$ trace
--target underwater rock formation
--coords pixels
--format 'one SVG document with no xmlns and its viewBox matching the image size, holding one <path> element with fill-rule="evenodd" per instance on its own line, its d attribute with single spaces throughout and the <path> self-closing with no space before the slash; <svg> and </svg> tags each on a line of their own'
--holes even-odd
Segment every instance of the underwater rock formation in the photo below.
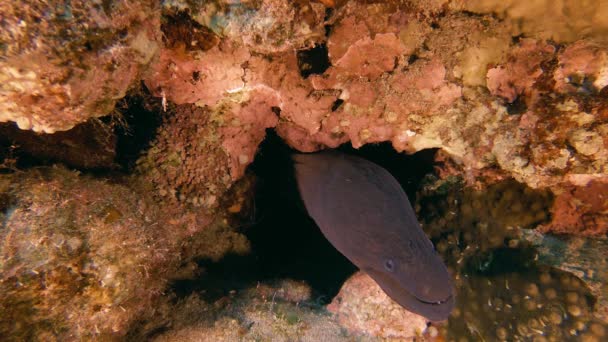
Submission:
<svg viewBox="0 0 608 342">
<path fill-rule="evenodd" d="M 582 235 L 601 236 L 606 233 L 608 225 L 608 216 L 606 213 L 608 209 L 608 201 L 606 201 L 606 195 L 608 192 L 608 179 L 604 176 L 591 177 L 576 186 L 572 186 L 564 187 L 557 195 L 552 208 L 552 213 L 553 217 L 550 223 L 538 227 L 539 231 L 556 233 L 560 234 L 575 233 Z"/>
<path fill-rule="evenodd" d="M 254 91 L 253 94 L 241 94 L 233 98 L 224 99 L 217 107 L 200 107 L 188 104 L 172 106 L 149 149 L 143 157 L 138 160 L 138 170 L 142 177 L 150 181 L 154 186 L 157 194 L 163 197 L 189 203 L 196 207 L 202 206 L 208 208 L 217 207 L 219 200 L 233 183 L 244 175 L 246 166 L 253 160 L 257 147 L 264 137 L 266 128 L 276 124 L 277 118 L 270 105 L 277 99 L 261 96 L 245 99 L 241 96 L 256 95 L 263 91 Z"/>
<path fill-rule="evenodd" d="M 349 143 L 356 147 L 389 141 L 396 151 L 409 153 L 437 148 L 437 173 L 442 179 L 425 190 L 446 203 L 418 202 L 424 227 L 455 274 L 468 267 L 485 272 L 502 250 L 527 246 L 519 229 L 537 229 L 545 233 L 603 236 L 608 232 L 608 192 L 608 1 L 496 1 L 438 0 L 387 1 L 333 0 L 95 1 L 55 1 L 18 0 L 0 2 L 0 122 L 39 134 L 67 130 L 90 119 L 109 114 L 129 89 L 142 83 L 159 102 L 163 120 L 131 179 L 98 180 L 62 169 L 16 170 L 9 154 L 0 151 L 2 157 L 0 183 L 0 334 L 16 339 L 54 340 L 123 339 L 149 319 L 151 329 L 171 329 L 155 306 L 171 278 L 193 278 L 198 258 L 221 259 L 228 250 L 241 255 L 250 248 L 245 236 L 228 225 L 223 211 L 238 212 L 245 202 L 238 184 L 270 127 L 293 148 L 306 153 Z M 472 299 L 461 306 L 448 327 L 467 336 L 510 339 L 503 326 L 493 326 L 473 302 L 490 298 L 494 309 L 517 308 L 508 320 L 521 339 L 537 334 L 539 322 L 551 322 L 560 328 L 546 332 L 562 337 L 573 333 L 599 339 L 606 338 L 606 327 L 592 318 L 593 296 L 577 277 L 543 269 L 546 273 L 500 274 L 497 280 L 516 279 L 521 296 L 499 297 L 515 287 L 489 286 L 483 279 L 458 279 L 464 297 Z M 258 337 L 280 331 L 285 341 L 307 336 L 320 340 L 319 330 L 305 330 L 309 321 L 324 325 L 329 337 L 340 340 L 340 326 L 319 313 L 302 313 L 298 304 L 270 305 L 262 299 L 236 314 L 223 306 L 191 336 L 196 339 L 217 318 L 213 333 Z M 93 149 L 75 148 L 82 160 L 63 153 L 61 144 L 44 149 L 53 139 L 36 135 L 27 140 L 4 134 L 0 146 L 42 152 L 50 159 L 83 169 L 112 164 L 115 137 L 98 140 Z M 468 189 L 459 195 L 446 195 L 458 178 L 484 192 L 481 196 Z M 527 306 L 520 298 L 533 295 L 543 307 Z M 274 330 L 261 330 L 250 322 L 277 323 Z M 70 147 L 75 141 L 60 135 L 53 137 Z M 375 322 L 365 329 L 376 331 L 386 323 Z M 165 296 L 158 307 L 174 308 Z M 189 327 L 174 325 L 185 336 Z M 193 305 L 208 305 L 192 298 Z M 517 322 L 522 311 L 527 321 Z M 507 185 L 491 185 L 507 179 Z"/>
<path fill-rule="evenodd" d="M 512 23 L 518 34 L 537 36 L 542 39 L 547 39 L 562 43 L 575 41 L 581 38 L 592 38 L 606 42 L 608 35 L 608 2 L 604 0 L 590 2 L 583 5 L 575 0 L 560 0 L 556 1 L 542 0 L 531 2 L 524 2 L 516 0 L 503 1 L 499 0 L 479 1 L 464 0 L 462 1 L 451 1 L 449 5 L 452 9 L 469 11 L 480 14 L 488 14 L 492 13 Z"/>
<path fill-rule="evenodd" d="M 194 206 L 216 207 L 219 202 L 219 195 L 223 194 L 231 184 L 228 170 L 229 166 L 229 157 L 219 144 L 220 138 L 217 126 L 211 112 L 204 108 L 188 105 L 182 105 L 174 108 L 164 122 L 146 154 L 138 160 L 138 170 L 154 187 L 155 193 L 161 197 L 192 204 Z"/>
<path fill-rule="evenodd" d="M 179 273 L 182 263 L 186 264 L 192 256 L 218 258 L 227 252 L 242 253 L 247 251 L 248 243 L 241 235 L 226 229 L 226 224 L 205 213 L 188 213 L 177 207 L 159 204 L 131 187 L 95 179 L 59 167 L 0 175 L 0 332 L 5 340 L 48 340 L 119 339 L 125 336 L 134 322 L 154 314 L 151 309 L 159 299 L 169 279 Z"/>
<path fill-rule="evenodd" d="M 0 235 L 0 310 L 3 314 L 0 320 L 0 334 L 13 340 L 61 340 L 117 337 L 125 334 L 133 319 L 144 312 L 165 286 L 167 267 L 173 262 L 157 250 L 170 248 L 161 230 L 152 228 L 157 224 L 158 214 L 150 210 L 150 204 L 125 187 L 80 177 L 76 173 L 58 168 L 33 171 L 26 174 L 2 175 L 3 214 Z"/>
<path fill-rule="evenodd" d="M 164 1 L 159 9 L 154 2 L 110 1 L 101 6 L 79 2 L 58 5 L 49 13 L 30 1 L 2 4 L 4 14 L 0 71 L 2 83 L 0 121 L 15 121 L 20 128 L 48 132 L 68 129 L 90 117 L 108 114 L 130 85 L 142 78 L 152 93 L 167 102 L 211 108 L 221 120 L 262 127 L 273 127 L 293 147 L 301 151 L 312 151 L 349 142 L 356 146 L 389 140 L 397 150 L 410 153 L 429 148 L 440 148 L 455 161 L 456 171 L 464 175 L 469 184 L 482 184 L 497 178 L 511 177 L 536 188 L 552 188 L 557 194 L 573 186 L 587 192 L 572 178 L 605 175 L 608 162 L 606 93 L 608 61 L 605 37 L 607 3 L 603 1 L 581 7 L 571 0 L 554 3 L 492 2 L 481 5 L 468 1 L 390 1 L 386 2 L 265 0 L 261 1 L 215 1 L 203 4 L 180 1 Z M 230 156 L 231 180 L 237 179 L 251 160 L 264 131 L 255 127 L 252 139 L 234 139 L 234 133 L 220 142 Z M 597 220 L 582 228 L 568 228 L 574 233 L 597 234 L 608 231 L 605 220 Z M 253 102 L 260 113 L 251 118 L 251 109 L 222 112 L 222 106 Z M 306 57 L 309 49 L 322 46 L 327 56 Z M 587 214 L 599 215 L 605 208 Z M 554 12 L 555 16 L 533 15 Z"/>
<path fill-rule="evenodd" d="M 541 233 L 537 231 L 524 231 L 523 237 L 537 248 L 539 256 L 539 262 L 546 265 L 552 266 L 571 273 L 583 280 L 589 287 L 594 296 L 597 298 L 595 316 L 604 321 L 608 321 L 608 276 L 608 244 L 606 240 L 602 240 L 582 237 L 560 236 L 554 236 Z"/>
<path fill-rule="evenodd" d="M 448 264 L 454 275 L 458 300 L 446 326 L 437 327 L 440 334 L 452 339 L 465 338 L 475 340 L 530 340 L 546 338 L 550 340 L 580 339 L 592 341 L 602 341 L 608 328 L 608 317 L 606 313 L 606 289 L 602 280 L 607 276 L 604 258 L 606 252 L 605 241 L 579 238 L 567 239 L 542 234 L 530 229 L 549 220 L 547 210 L 552 205 L 549 191 L 533 190 L 511 180 L 501 182 L 480 191 L 465 188 L 462 183 L 446 180 L 433 180 L 430 176 L 418 195 L 418 207 L 423 226 Z"/>
<path fill-rule="evenodd" d="M 271 284 L 261 284 L 221 298 L 211 304 L 197 295 L 192 295 L 179 301 L 177 305 L 160 309 L 161 311 L 170 310 L 170 319 L 174 328 L 151 339 L 156 342 L 235 341 L 339 341 L 356 337 L 344 331 L 343 327 L 305 294 L 310 295 L 310 288 L 291 279 Z M 371 336 L 357 337 L 359 341 L 379 341 Z"/>
<path fill-rule="evenodd" d="M 359 272 L 346 281 L 339 293 L 327 308 L 333 313 L 340 324 L 354 334 L 363 334 L 388 339 L 394 339 L 402 341 L 413 341 L 417 336 L 421 336 L 427 328 L 427 319 L 419 315 L 409 312 L 388 297 L 376 283 L 366 274 Z"/>
<path fill-rule="evenodd" d="M 115 167 L 116 151 L 117 140 L 111 127 L 95 121 L 90 121 L 77 125 L 72 130 L 42 135 L 32 131 L 21 130 L 13 123 L 0 123 L 0 144 L 13 146 L 13 153 L 20 156 L 26 155 L 31 159 L 47 162 L 61 162 L 68 166 L 83 169 L 109 169 Z"/>
<path fill-rule="evenodd" d="M 409 7 L 393 2 L 379 3 L 339 2 L 324 21 L 318 19 L 318 10 L 309 10 L 315 18 L 304 22 L 311 34 L 304 39 L 293 31 L 292 16 L 276 16 L 280 12 L 266 10 L 272 1 L 265 1 L 258 9 L 247 3 L 191 9 L 190 19 L 223 37 L 209 50 L 184 49 L 183 45 L 167 42 L 161 50 L 161 58 L 145 81 L 155 95 L 179 104 L 188 103 L 216 108 L 222 100 L 242 96 L 244 102 L 258 100 L 278 116 L 276 123 L 269 121 L 263 127 L 273 127 L 293 147 L 301 151 L 312 151 L 349 142 L 355 147 L 389 140 L 396 150 L 410 153 L 429 148 L 441 148 L 454 162 L 455 170 L 471 184 L 511 177 L 536 188 L 550 188 L 558 193 L 577 184 L 572 177 L 605 174 L 608 163 L 606 119 L 606 72 L 608 65 L 606 45 L 595 34 L 579 35 L 587 40 L 564 39 L 564 45 L 558 45 L 540 32 L 553 26 L 542 24 L 521 38 L 522 31 L 509 20 L 434 6 L 428 7 L 416 2 Z M 251 18 L 263 15 L 279 33 L 291 32 L 288 39 L 277 39 L 281 46 L 268 49 L 269 34 L 258 37 L 263 47 L 258 51 L 249 44 L 251 33 L 244 37 L 220 32 L 210 22 L 216 17 L 228 31 L 249 25 Z M 305 49 L 313 44 L 327 47 L 328 68 L 311 74 L 300 69 L 321 60 L 297 60 L 307 56 L 286 47 Z M 600 234 L 608 229 L 602 220 L 586 228 L 570 227 L 572 233 Z M 165 11 L 183 11 L 183 6 L 166 4 Z M 327 36 L 317 34 L 321 25 L 328 25 Z M 303 8 L 295 4 L 292 13 L 303 13 Z M 284 2 L 275 1 L 273 6 L 283 9 Z M 241 159 L 247 166 L 252 153 Z M 226 15 L 229 6 L 238 8 Z M 238 120 L 246 114 L 233 113 Z M 601 215 L 601 209 L 589 215 Z"/>
<path fill-rule="evenodd" d="M 20 0 L 1 2 L 0 9 L 2 16 L 0 24 L 0 122 L 11 121 L 16 122 L 20 129 L 49 133 L 69 129 L 90 118 L 109 114 L 118 99 L 123 97 L 130 86 L 139 80 L 144 69 L 158 51 L 160 14 L 154 0 L 135 1 L 111 0 L 100 3 L 87 1 L 52 1 Z"/>
</svg>

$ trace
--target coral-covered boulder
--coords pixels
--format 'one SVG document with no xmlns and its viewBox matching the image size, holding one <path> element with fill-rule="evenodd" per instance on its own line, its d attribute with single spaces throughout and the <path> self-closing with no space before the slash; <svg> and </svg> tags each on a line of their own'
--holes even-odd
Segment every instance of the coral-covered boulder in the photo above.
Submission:
<svg viewBox="0 0 608 342">
<path fill-rule="evenodd" d="M 22 129 L 48 133 L 69 129 L 90 118 L 106 115 L 112 111 L 117 100 L 123 97 L 132 83 L 137 82 L 142 72 L 157 52 L 160 29 L 160 17 L 154 1 L 135 1 L 112 0 L 101 3 L 86 1 L 61 1 L 41 2 L 32 0 L 2 1 L 0 8 L 1 15 L 0 28 L 0 122 L 13 121 Z"/>
<path fill-rule="evenodd" d="M 428 321 L 423 317 L 408 311 L 388 297 L 373 280 L 366 274 L 359 272 L 346 281 L 339 293 L 328 307 L 328 310 L 335 314 L 339 323 L 354 334 L 359 334 L 405 341 L 413 341 L 426 330 Z"/>
</svg>

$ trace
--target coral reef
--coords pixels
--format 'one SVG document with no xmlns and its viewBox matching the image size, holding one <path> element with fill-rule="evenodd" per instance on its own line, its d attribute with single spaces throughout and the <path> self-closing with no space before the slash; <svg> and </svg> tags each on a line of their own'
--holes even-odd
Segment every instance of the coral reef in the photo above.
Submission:
<svg viewBox="0 0 608 342">
<path fill-rule="evenodd" d="M 608 201 L 606 201 L 606 195 L 608 192 L 608 180 L 604 177 L 597 177 L 597 179 L 588 179 L 585 184 L 577 184 L 578 186 L 565 187 L 557 196 L 551 210 L 553 217 L 551 222 L 538 227 L 539 231 L 557 233 L 570 233 L 574 231 L 582 235 L 600 236 L 605 233 L 608 228 L 608 216 L 606 212 L 608 208 Z"/>
<path fill-rule="evenodd" d="M 157 250 L 167 248 L 167 240 L 162 231 L 154 228 L 158 214 L 151 210 L 150 204 L 125 187 L 85 178 L 60 168 L 31 171 L 27 174 L 3 175 L 1 193 L 11 199 L 11 204 L 4 208 L 3 228 L 0 232 L 0 291 L 2 299 L 0 309 L 3 313 L 0 322 L 0 334 L 13 340 L 69 340 L 117 337 L 124 334 L 135 317 L 143 313 L 165 286 L 165 275 L 171 262 Z"/>
<path fill-rule="evenodd" d="M 539 262 L 546 265 L 552 266 L 573 274 L 580 278 L 586 283 L 597 300 L 595 316 L 604 321 L 608 321 L 608 243 L 604 240 L 580 237 L 558 237 L 541 233 L 537 231 L 524 231 L 523 237 L 538 249 Z"/>
<path fill-rule="evenodd" d="M 426 323 L 393 306 L 362 274 L 351 279 L 331 306 L 334 318 L 310 298 L 312 291 L 299 281 L 259 285 L 212 301 L 203 292 L 163 296 L 172 279 L 198 279 L 200 259 L 219 260 L 228 253 L 245 255 L 252 247 L 240 230 L 231 226 L 230 215 L 246 215 L 252 182 L 246 171 L 269 127 L 297 151 L 309 152 L 349 143 L 355 148 L 386 141 L 399 153 L 435 149 L 437 178 L 429 178 L 419 193 L 418 210 L 425 229 L 457 279 L 459 306 L 446 325 L 433 326 L 440 338 L 502 340 L 579 337 L 594 341 L 607 338 L 605 276 L 580 273 L 593 257 L 580 252 L 595 243 L 568 241 L 567 260 L 538 265 L 533 257 L 547 251 L 548 234 L 534 240 L 523 229 L 536 229 L 536 233 L 605 236 L 608 231 L 608 1 L 504 1 L 434 0 L 392 1 L 326 0 L 100 1 L 18 0 L 0 2 L 0 209 L 0 334 L 14 340 L 123 340 L 154 336 L 160 341 L 210 339 L 340 340 L 361 334 L 361 339 L 408 338 L 422 331 Z M 162 122 L 131 178 L 104 173 L 111 181 L 58 167 L 21 170 L 12 152 L 23 152 L 36 159 L 62 162 L 75 168 L 114 168 L 124 140 L 90 119 L 110 114 L 129 89 L 141 83 L 159 103 L 154 110 L 163 113 Z M 405 317 L 416 322 L 415 328 L 402 326 Z M 378 314 L 378 305 L 392 308 Z"/>
<path fill-rule="evenodd" d="M 462 305 L 453 311 L 447 334 L 453 336 L 463 335 L 473 339 L 500 340 L 530 340 L 542 338 L 557 341 L 569 339 L 578 339 L 592 341 L 600 341 L 608 325 L 604 321 L 594 318 L 593 313 L 595 300 L 583 281 L 571 274 L 553 269 L 541 267 L 533 268 L 511 272 L 498 272 L 482 277 L 468 274 L 468 277 L 459 278 L 461 290 L 459 294 Z"/>
<path fill-rule="evenodd" d="M 78 173 L 55 167 L 2 175 L 0 179 L 0 203 L 2 228 L 0 232 L 0 298 L 0 335 L 9 340 L 46 340 L 119 339 L 124 337 L 136 321 L 154 313 L 150 309 L 159 300 L 169 278 L 179 274 L 181 265 L 196 257 L 220 257 L 227 252 L 242 253 L 248 249 L 248 244 L 239 234 L 230 232 L 220 215 L 217 221 L 206 213 L 186 213 L 182 208 L 159 204 L 131 187 L 78 175 Z"/>
<path fill-rule="evenodd" d="M 435 242 L 438 251 L 447 262 L 454 275 L 457 289 L 457 304 L 446 326 L 438 326 L 440 334 L 457 340 L 462 337 L 477 340 L 525 340 L 544 337 L 550 340 L 562 340 L 577 337 L 592 341 L 598 341 L 604 338 L 608 323 L 608 317 L 605 313 L 605 287 L 602 283 L 606 270 L 604 263 L 596 263 L 606 253 L 603 241 L 586 241 L 583 249 L 580 239 L 565 243 L 556 238 L 539 236 L 539 232 L 529 229 L 549 220 L 547 211 L 551 204 L 551 194 L 547 191 L 533 190 L 509 180 L 501 182 L 481 191 L 474 191 L 455 180 L 439 180 L 427 179 L 426 184 L 419 193 L 418 207 L 425 229 Z M 593 267 L 588 266 L 592 259 L 596 260 Z"/>
<path fill-rule="evenodd" d="M 167 2 L 165 12 L 190 10 L 191 20 L 222 37 L 210 50 L 186 48 L 169 40 L 161 50 L 161 58 L 145 81 L 154 94 L 172 102 L 215 107 L 224 100 L 241 96 L 248 101 L 255 101 L 278 115 L 277 122 L 265 121 L 264 127 L 273 127 L 293 147 L 301 151 L 312 151 L 349 142 L 355 147 L 389 140 L 396 150 L 410 153 L 429 148 L 441 148 L 454 162 L 454 173 L 465 173 L 468 184 L 480 185 L 492 180 L 512 177 L 535 188 L 550 188 L 557 193 L 576 185 L 571 178 L 583 175 L 603 175 L 608 161 L 605 128 L 607 51 L 600 34 L 586 30 L 584 25 L 573 25 L 572 32 L 559 32 L 553 23 L 540 22 L 520 27 L 510 18 L 520 18 L 513 13 L 525 13 L 523 5 L 514 9 L 491 4 L 479 9 L 470 3 L 414 2 L 406 6 L 399 2 L 371 3 L 353 1 L 330 3 L 335 8 L 321 21 L 317 4 L 294 4 L 292 10 L 285 12 L 285 2 L 269 0 L 258 3 L 218 3 L 194 8 L 180 2 Z M 303 51 L 315 44 L 326 49 L 329 66 L 310 73 L 312 67 L 294 47 Z M 265 18 L 273 28 L 258 37 L 250 37 L 261 32 L 250 26 L 252 18 Z M 608 229 L 601 220 L 589 228 L 571 227 L 570 232 L 600 234 Z M 309 28 L 297 34 L 291 19 L 306 12 L 316 14 L 303 21 Z M 250 151 L 241 160 L 245 165 L 252 160 Z M 494 12 L 507 11 L 506 17 L 484 14 Z M 318 33 L 325 24 L 328 28 L 326 36 Z M 576 21 L 582 14 L 574 11 L 571 19 Z M 232 112 L 237 119 L 249 114 Z M 548 4 L 537 5 L 533 8 L 553 7 Z M 601 215 L 601 210 L 596 210 L 588 215 Z M 243 173 L 232 171 L 232 178 Z M 602 24 L 593 24 L 601 32 Z"/>
<path fill-rule="evenodd" d="M 270 54 L 278 52 L 290 51 L 312 46 L 319 41 L 324 39 L 325 33 L 324 23 L 325 11 L 325 5 L 312 1 L 267 0 L 255 1 L 238 1 L 224 0 L 199 3 L 181 0 L 163 1 L 164 8 L 167 13 L 182 12 L 188 12 L 195 23 L 209 30 L 219 36 L 245 46 L 248 50 L 258 53 Z"/>
<path fill-rule="evenodd" d="M 154 1 L 143 0 L 134 2 L 120 0 L 98 3 L 87 1 L 60 1 L 42 2 L 35 0 L 20 0 L 0 3 L 1 22 L 0 40 L 0 122 L 13 121 L 22 129 L 48 133 L 68 129 L 90 118 L 106 115 L 112 110 L 117 100 L 123 97 L 131 84 L 137 82 L 142 72 L 154 56 L 158 49 L 160 15 Z"/>
<path fill-rule="evenodd" d="M 56 6 L 54 12 L 44 12 L 30 1 L 2 5 L 5 13 L 1 68 L 2 96 L 1 121 L 15 121 L 20 128 L 49 132 L 66 129 L 90 117 L 107 114 L 134 81 L 140 78 L 148 62 L 155 60 L 144 76 L 145 83 L 154 95 L 178 105 L 191 104 L 213 112 L 218 119 L 241 127 L 251 137 L 236 139 L 239 129 L 224 128 L 231 179 L 238 179 L 248 165 L 266 127 L 272 127 L 297 150 L 312 151 L 349 142 L 356 146 L 389 140 L 398 151 L 413 152 L 428 148 L 440 148 L 455 161 L 457 173 L 465 172 L 468 184 L 476 184 L 483 177 L 512 177 L 535 188 L 550 188 L 558 193 L 575 185 L 571 177 L 605 174 L 608 162 L 606 116 L 607 56 L 604 13 L 608 8 L 604 1 L 580 7 L 569 0 L 553 3 L 493 2 L 481 4 L 468 1 L 363 2 L 359 1 L 306 1 L 266 0 L 262 1 L 214 1 L 203 4 L 166 0 L 158 10 L 152 2 L 110 2 L 101 7 L 79 2 Z M 326 46 L 328 67 L 316 70 L 300 51 Z M 602 220 L 581 231 L 586 234 L 600 234 L 608 229 Z M 541 11 L 555 16 L 535 15 Z M 572 227 L 570 232 L 581 232 L 580 228 Z M 588 215 L 602 215 L 600 209 Z"/>
<path fill-rule="evenodd" d="M 208 208 L 217 207 L 219 200 L 233 183 L 244 175 L 245 167 L 253 160 L 257 147 L 265 136 L 265 128 L 275 125 L 278 119 L 267 102 L 275 99 L 260 96 L 249 99 L 243 97 L 251 94 L 239 94 L 223 101 L 215 107 L 201 107 L 186 104 L 172 107 L 150 148 L 143 157 L 139 159 L 139 173 L 153 184 L 158 195 L 164 197 Z"/>
<path fill-rule="evenodd" d="M 182 105 L 175 108 L 160 129 L 146 154 L 138 162 L 138 169 L 154 187 L 155 193 L 163 197 L 188 203 L 195 206 L 216 207 L 219 202 L 218 195 L 224 193 L 231 184 L 229 173 L 229 157 L 219 144 L 220 138 L 211 112 L 203 108 L 189 105 Z"/>
</svg>

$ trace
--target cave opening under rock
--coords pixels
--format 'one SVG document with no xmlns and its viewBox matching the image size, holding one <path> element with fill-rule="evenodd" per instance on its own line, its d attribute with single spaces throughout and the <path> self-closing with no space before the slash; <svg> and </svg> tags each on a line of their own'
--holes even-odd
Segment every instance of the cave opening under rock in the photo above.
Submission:
<svg viewBox="0 0 608 342">
<path fill-rule="evenodd" d="M 502 181 L 480 192 L 465 187 L 462 182 L 440 181 L 435 184 L 434 161 L 437 150 L 426 150 L 410 155 L 395 152 L 389 144 L 374 144 L 355 149 L 348 145 L 339 146 L 339 150 L 366 158 L 384 167 L 399 181 L 413 203 L 419 203 L 419 220 L 454 276 L 457 294 L 457 307 L 446 325 L 441 326 L 444 336 L 473 338 L 492 335 L 510 331 L 517 338 L 528 338 L 537 333 L 563 336 L 571 331 L 581 334 L 600 324 L 593 316 L 596 299 L 591 290 L 574 274 L 538 262 L 539 252 L 526 238 L 526 228 L 547 222 L 553 197 L 546 191 L 535 190 L 513 180 Z M 173 289 L 180 299 L 196 292 L 211 303 L 262 283 L 271 284 L 286 279 L 303 281 L 312 288 L 312 303 L 301 304 L 318 308 L 330 302 L 337 294 L 344 283 L 357 269 L 326 240 L 301 204 L 293 175 L 290 154 L 295 153 L 270 129 L 248 172 L 255 175 L 255 214 L 238 229 L 251 241 L 252 253 L 242 256 L 228 255 L 218 262 L 200 260 L 199 265 L 203 271 L 200 278 L 175 282 Z M 555 327 L 538 328 L 536 323 L 546 320 L 560 323 Z M 478 303 L 490 303 L 485 315 Z M 582 327 L 577 316 L 589 322 Z M 504 321 L 497 326 L 497 314 Z M 443 190 L 438 191 L 435 186 L 440 183 Z M 435 189 L 426 194 L 426 187 Z"/>
<path fill-rule="evenodd" d="M 79 124 L 70 130 L 56 132 L 52 134 L 45 134 L 19 129 L 15 123 L 0 123 L 0 172 L 7 172 L 60 163 L 70 168 L 100 176 L 110 175 L 113 171 L 132 172 L 138 159 L 154 139 L 158 128 L 162 122 L 161 100 L 151 97 L 144 86 L 135 90 L 119 101 L 111 114 Z"/>
<path fill-rule="evenodd" d="M 328 304 L 338 292 L 346 279 L 358 269 L 343 256 L 328 242 L 302 205 L 294 178 L 290 156 L 293 152 L 273 131 L 269 129 L 267 137 L 260 146 L 256 158 L 248 171 L 255 174 L 256 180 L 254 200 L 255 212 L 247 223 L 245 221 L 241 229 L 253 245 L 251 254 L 243 256 L 227 255 L 220 261 L 201 260 L 199 264 L 204 270 L 204 275 L 197 279 L 180 281 L 174 284 L 174 289 L 178 295 L 186 295 L 194 291 L 203 290 L 206 300 L 214 300 L 226 295 L 232 291 L 254 286 L 258 282 L 286 279 L 303 280 L 313 289 L 313 298 L 320 304 Z M 436 150 L 425 150 L 412 155 L 397 152 L 387 143 L 367 145 L 357 150 L 348 145 L 339 146 L 339 150 L 366 158 L 386 168 L 400 183 L 412 202 L 422 177 L 433 171 L 433 160 Z"/>
<path fill-rule="evenodd" d="M 118 108 L 122 122 L 116 125 L 114 129 L 116 137 L 116 152 L 115 161 L 121 169 L 128 172 L 132 171 L 136 163 L 142 152 L 146 150 L 154 139 L 157 131 L 162 122 L 161 101 L 150 96 L 146 88 L 142 85 L 141 89 L 142 95 L 134 94 L 123 99 L 123 106 Z"/>
</svg>

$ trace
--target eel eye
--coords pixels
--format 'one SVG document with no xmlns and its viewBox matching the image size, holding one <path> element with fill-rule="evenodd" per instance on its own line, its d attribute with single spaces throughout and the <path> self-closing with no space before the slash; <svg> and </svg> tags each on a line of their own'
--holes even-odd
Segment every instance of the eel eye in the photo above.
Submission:
<svg viewBox="0 0 608 342">
<path fill-rule="evenodd" d="M 394 261 L 391 259 L 387 259 L 384 263 L 384 267 L 386 271 L 393 272 L 395 268 L 395 266 Z"/>
</svg>

